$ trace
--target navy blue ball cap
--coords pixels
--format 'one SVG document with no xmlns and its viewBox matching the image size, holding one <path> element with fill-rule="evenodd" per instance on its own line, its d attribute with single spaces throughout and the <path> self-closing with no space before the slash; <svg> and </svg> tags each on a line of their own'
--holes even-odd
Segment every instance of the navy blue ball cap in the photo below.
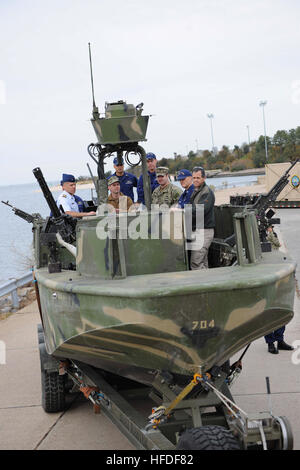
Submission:
<svg viewBox="0 0 300 470">
<path fill-rule="evenodd" d="M 75 182 L 75 177 L 73 175 L 69 174 L 62 174 L 62 176 L 61 185 L 66 182 Z"/>
<path fill-rule="evenodd" d="M 189 170 L 185 169 L 180 170 L 177 174 L 177 180 L 179 181 L 184 179 L 189 176 L 192 176 L 192 174 Z"/>
<path fill-rule="evenodd" d="M 156 160 L 157 159 L 155 154 L 151 152 L 149 153 L 147 153 L 146 156 L 147 159 L 155 159 Z"/>
<path fill-rule="evenodd" d="M 118 157 L 115 157 L 113 161 L 114 166 L 115 165 L 118 165 Z M 121 161 L 122 166 L 124 164 L 124 160 L 122 156 Z"/>
</svg>

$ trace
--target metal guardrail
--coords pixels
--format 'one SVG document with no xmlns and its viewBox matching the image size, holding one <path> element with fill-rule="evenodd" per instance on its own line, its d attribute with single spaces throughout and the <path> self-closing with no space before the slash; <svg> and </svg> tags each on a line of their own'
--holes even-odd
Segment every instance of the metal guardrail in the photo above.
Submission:
<svg viewBox="0 0 300 470">
<path fill-rule="evenodd" d="M 13 279 L 0 286 L 0 298 L 5 295 L 11 294 L 12 303 L 12 307 L 15 308 L 19 308 L 19 298 L 17 292 L 17 288 L 24 286 L 24 285 L 33 281 L 33 273 L 34 272 L 30 271 L 29 272 L 25 274 L 21 277 L 17 279 Z"/>
</svg>

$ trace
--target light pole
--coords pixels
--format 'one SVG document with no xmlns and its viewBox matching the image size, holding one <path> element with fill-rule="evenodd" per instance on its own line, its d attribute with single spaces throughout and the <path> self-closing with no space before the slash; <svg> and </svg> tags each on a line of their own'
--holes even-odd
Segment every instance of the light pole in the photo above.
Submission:
<svg viewBox="0 0 300 470">
<path fill-rule="evenodd" d="M 263 116 L 264 130 L 265 144 L 266 160 L 268 160 L 268 153 L 267 144 L 266 133 L 265 118 L 264 107 L 267 103 L 267 101 L 260 101 L 259 106 L 261 106 L 263 111 Z"/>
<path fill-rule="evenodd" d="M 214 117 L 215 116 L 211 113 L 210 113 L 206 115 L 208 116 L 207 117 L 210 119 L 211 127 L 211 132 L 212 146 L 212 150 L 214 154 L 214 144 L 213 129 L 212 120 Z"/>
<path fill-rule="evenodd" d="M 250 138 L 249 125 L 245 126 L 247 127 L 248 135 L 248 143 L 250 147 Z"/>
</svg>

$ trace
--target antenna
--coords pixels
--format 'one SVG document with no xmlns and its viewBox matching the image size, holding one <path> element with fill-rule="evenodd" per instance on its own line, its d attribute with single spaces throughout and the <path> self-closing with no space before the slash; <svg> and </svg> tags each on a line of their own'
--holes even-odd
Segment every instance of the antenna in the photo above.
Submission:
<svg viewBox="0 0 300 470">
<path fill-rule="evenodd" d="M 96 107 L 94 93 L 93 73 L 92 68 L 91 50 L 90 43 L 88 43 L 89 51 L 90 68 L 91 78 L 92 93 L 93 103 L 93 113 L 97 113 L 98 115 L 98 108 Z"/>
<path fill-rule="evenodd" d="M 96 191 L 97 193 L 97 187 L 95 179 L 93 175 L 90 167 L 88 163 L 87 162 L 87 166 L 91 177 Z"/>
</svg>

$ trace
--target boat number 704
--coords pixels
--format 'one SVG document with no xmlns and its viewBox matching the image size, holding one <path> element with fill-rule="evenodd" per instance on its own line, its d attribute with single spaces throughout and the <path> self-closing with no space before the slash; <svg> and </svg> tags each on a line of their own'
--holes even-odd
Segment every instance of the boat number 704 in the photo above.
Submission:
<svg viewBox="0 0 300 470">
<path fill-rule="evenodd" d="M 215 325 L 215 320 L 213 319 L 209 321 L 206 320 L 196 321 L 191 322 L 193 323 L 193 325 L 192 330 L 201 329 L 213 328 Z"/>
</svg>

